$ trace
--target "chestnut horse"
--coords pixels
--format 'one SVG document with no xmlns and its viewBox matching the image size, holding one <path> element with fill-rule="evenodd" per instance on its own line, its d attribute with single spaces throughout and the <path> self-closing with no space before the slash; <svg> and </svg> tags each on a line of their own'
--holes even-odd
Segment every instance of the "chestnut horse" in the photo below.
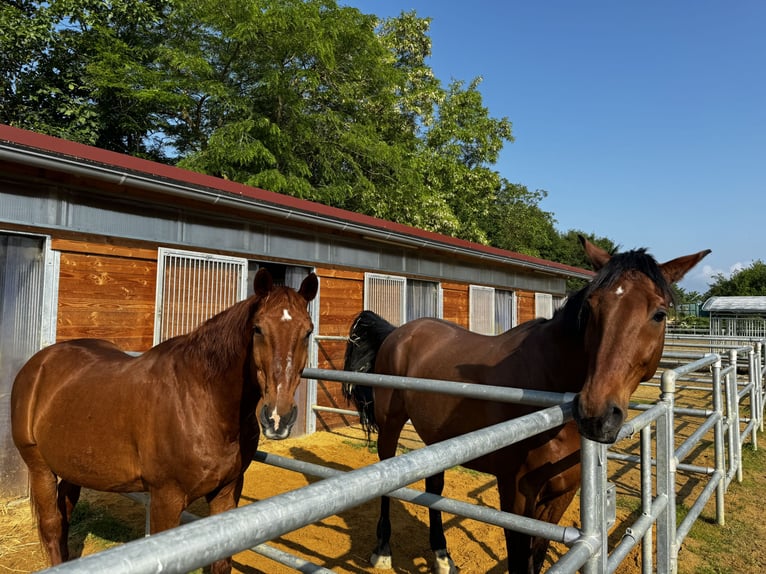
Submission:
<svg viewBox="0 0 766 574">
<path fill-rule="evenodd" d="M 627 413 L 629 398 L 640 382 L 650 379 L 655 372 L 664 346 L 665 320 L 672 299 L 671 286 L 710 251 L 704 251 L 660 264 L 643 249 L 612 255 L 580 237 L 588 257 L 598 272 L 591 283 L 571 297 L 550 320 L 536 319 L 496 336 L 479 335 L 447 321 L 430 318 L 417 319 L 397 328 L 367 310 L 360 314 L 351 328 L 344 366 L 346 370 L 562 392 L 579 392 L 573 409 L 575 421 L 467 463 L 467 467 L 497 476 L 501 510 L 557 523 L 580 485 L 580 434 L 606 444 L 614 441 Z M 378 430 L 378 452 L 381 460 L 394 456 L 402 427 L 409 419 L 426 445 L 532 412 L 532 407 L 405 390 L 346 385 L 346 396 L 354 401 L 368 430 Z M 549 540 L 505 530 L 510 573 L 537 573 L 541 570 Z M 377 546 L 371 559 L 378 568 L 391 568 L 389 498 L 383 496 L 377 531 Z M 446 548 L 440 511 L 429 511 L 431 547 L 436 557 L 435 572 L 457 572 Z M 426 479 L 426 491 L 440 495 L 444 485 L 444 472 Z"/>
<path fill-rule="evenodd" d="M 72 511 L 83 487 L 101 491 L 122 492 L 148 491 L 150 495 L 150 531 L 154 533 L 179 525 L 181 512 L 195 499 L 205 496 L 212 514 L 236 508 L 242 489 L 243 475 L 256 451 L 260 435 L 259 420 L 266 438 L 286 439 L 297 417 L 294 395 L 307 359 L 309 336 L 314 328 L 306 306 L 316 295 L 319 282 L 313 273 L 305 278 L 299 290 L 274 285 L 269 271 L 260 268 L 254 279 L 254 295 L 215 315 L 192 332 L 165 341 L 134 358 L 105 340 L 83 339 L 59 343 L 41 350 L 24 365 L 15 379 L 11 397 L 12 437 L 29 470 L 32 507 L 37 517 L 39 536 L 53 566 L 69 558 L 67 539 Z M 231 558 L 213 563 L 212 573 L 231 572 Z M 261 400 L 264 407 L 256 415 L 256 408 Z"/>
</svg>

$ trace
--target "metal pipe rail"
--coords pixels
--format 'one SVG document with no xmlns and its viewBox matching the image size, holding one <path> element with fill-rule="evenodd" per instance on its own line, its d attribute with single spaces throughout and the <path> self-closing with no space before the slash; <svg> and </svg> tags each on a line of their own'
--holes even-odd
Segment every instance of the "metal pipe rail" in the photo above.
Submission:
<svg viewBox="0 0 766 574">
<path fill-rule="evenodd" d="M 509 529 L 533 536 L 541 536 L 569 546 L 580 537 L 579 529 L 572 527 L 565 527 L 515 514 L 500 511 L 490 507 L 481 506 L 405 487 L 388 493 L 386 496 L 422 506 Z M 264 452 L 257 451 L 254 460 L 261 463 L 323 479 L 341 475 L 347 472 L 311 463 Z"/>
<path fill-rule="evenodd" d="M 653 556 L 657 557 L 656 572 L 674 573 L 680 544 L 712 492 L 717 492 L 717 521 L 723 524 L 723 498 L 726 476 L 723 438 L 730 437 L 729 446 L 739 444 L 739 397 L 736 368 L 738 357 L 735 350 L 726 369 L 722 369 L 720 355 L 696 356 L 692 362 L 664 371 L 661 380 L 661 397 L 655 405 L 632 405 L 642 412 L 622 426 L 618 441 L 641 432 L 641 484 L 642 516 L 626 530 L 626 534 L 610 555 L 608 551 L 606 476 L 607 446 L 582 439 L 581 529 L 560 527 L 489 509 L 488 520 L 526 533 L 547 536 L 572 546 L 548 571 L 552 573 L 572 573 L 581 567 L 584 574 L 612 573 L 623 556 L 641 540 L 643 572 L 654 571 Z M 342 474 L 337 471 L 321 471 L 329 476 L 320 482 L 111 549 L 52 568 L 50 572 L 109 572 L 132 574 L 147 572 L 185 572 L 242 550 L 257 547 L 268 540 L 394 491 L 398 494 L 456 514 L 483 515 L 484 511 L 467 503 L 431 496 L 403 487 L 425 477 L 499 449 L 571 420 L 571 399 L 576 395 L 443 381 L 310 369 L 303 372 L 305 378 L 397 388 L 416 388 L 420 391 L 466 396 L 482 400 L 514 402 L 548 408 Z M 700 414 L 704 412 L 711 421 L 704 424 L 715 433 L 715 470 L 677 462 L 691 449 L 685 445 L 675 448 L 674 414 Z M 676 383 L 707 367 L 711 370 L 713 409 L 676 409 L 675 404 Z M 711 477 L 684 521 L 676 527 L 675 483 L 677 470 L 706 473 Z M 760 359 L 763 346 L 750 359 L 751 379 L 757 382 L 750 389 L 754 420 L 763 421 L 763 368 Z M 652 461 L 651 426 L 655 425 L 656 459 Z M 651 524 L 656 524 L 656 553 L 652 546 Z M 741 457 L 732 459 L 731 471 L 741 464 Z M 263 455 L 263 462 L 279 461 L 272 455 Z M 305 563 L 306 571 L 323 567 Z M 726 395 L 726 418 L 720 399 Z M 656 464 L 656 481 L 652 481 L 652 464 Z M 691 436 L 699 439 L 704 432 L 697 430 Z M 282 556 L 288 562 L 296 557 Z"/>
<path fill-rule="evenodd" d="M 398 456 L 311 485 L 184 525 L 46 570 L 50 574 L 94 572 L 108 572 L 115 574 L 184 573 L 259 544 L 308 524 L 338 513 L 428 476 L 507 446 L 544 431 L 561 425 L 571 419 L 571 404 L 555 406 Z"/>
<path fill-rule="evenodd" d="M 412 389 L 415 384 L 418 391 L 460 396 L 464 397 L 490 401 L 508 402 L 531 406 L 548 407 L 571 402 L 575 397 L 577 393 L 560 393 L 510 387 L 504 387 L 463 382 L 375 374 L 371 373 L 359 373 L 346 371 L 306 368 L 303 372 L 303 377 L 345 383 L 361 384 L 367 386 L 400 389 Z"/>
</svg>

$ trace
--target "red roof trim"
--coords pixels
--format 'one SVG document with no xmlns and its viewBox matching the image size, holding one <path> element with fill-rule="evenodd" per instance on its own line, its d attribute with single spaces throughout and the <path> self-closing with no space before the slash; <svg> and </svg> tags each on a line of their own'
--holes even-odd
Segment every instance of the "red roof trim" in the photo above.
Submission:
<svg viewBox="0 0 766 574">
<path fill-rule="evenodd" d="M 586 270 L 456 238 L 369 216 L 286 195 L 280 194 L 211 176 L 143 159 L 5 125 L 0 124 L 0 139 L 10 143 L 87 161 L 125 169 L 142 174 L 209 188 L 219 191 L 304 212 L 317 214 L 369 227 L 484 253 L 547 267 L 551 269 L 582 274 L 591 273 Z"/>
</svg>

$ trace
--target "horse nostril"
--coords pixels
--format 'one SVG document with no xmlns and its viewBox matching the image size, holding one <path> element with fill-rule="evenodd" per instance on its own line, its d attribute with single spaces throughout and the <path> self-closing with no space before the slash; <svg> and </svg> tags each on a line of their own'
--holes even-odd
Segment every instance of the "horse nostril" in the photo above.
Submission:
<svg viewBox="0 0 766 574">
<path fill-rule="evenodd" d="M 613 429 L 617 429 L 622 426 L 625 419 L 625 414 L 623 410 L 620 406 L 613 404 L 610 409 L 607 418 L 607 423 L 605 426 Z"/>
</svg>

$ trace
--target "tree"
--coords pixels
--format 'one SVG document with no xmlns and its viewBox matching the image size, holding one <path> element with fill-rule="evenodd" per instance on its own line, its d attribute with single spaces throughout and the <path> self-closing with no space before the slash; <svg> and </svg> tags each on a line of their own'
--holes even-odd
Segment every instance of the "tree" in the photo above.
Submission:
<svg viewBox="0 0 766 574">
<path fill-rule="evenodd" d="M 756 260 L 749 266 L 733 273 L 728 279 L 721 273 L 717 274 L 713 276 L 713 282 L 704 297 L 706 299 L 713 296 L 766 296 L 766 264 L 760 260 Z"/>
<path fill-rule="evenodd" d="M 3 99 L 0 103 L 0 122 L 120 152 L 157 158 L 161 157 L 160 146 L 151 147 L 149 136 L 158 130 L 155 96 L 147 98 L 143 76 L 150 74 L 156 47 L 162 36 L 158 25 L 167 6 L 163 0 L 148 2 L 133 0 L 105 4 L 86 0 L 54 0 L 50 3 L 20 0 L 0 3 L 0 64 Z"/>
<path fill-rule="evenodd" d="M 1 122 L 124 153 L 176 164 L 196 171 L 461 238 L 579 266 L 586 265 L 580 246 L 554 230 L 554 216 L 539 207 L 547 192 L 510 183 L 493 168 L 504 145 L 513 141 L 511 121 L 490 116 L 479 89 L 481 78 L 442 85 L 426 62 L 431 53 L 430 20 L 409 11 L 383 21 L 332 0 L 106 0 L 0 0 Z"/>
<path fill-rule="evenodd" d="M 491 244 L 498 247 L 536 257 L 543 257 L 552 252 L 554 245 L 561 240 L 555 228 L 555 220 L 552 213 L 542 210 L 540 204 L 547 194 L 543 189 L 531 192 L 523 185 L 510 183 L 504 180 L 497 194 L 488 223 L 488 234 Z"/>
</svg>

